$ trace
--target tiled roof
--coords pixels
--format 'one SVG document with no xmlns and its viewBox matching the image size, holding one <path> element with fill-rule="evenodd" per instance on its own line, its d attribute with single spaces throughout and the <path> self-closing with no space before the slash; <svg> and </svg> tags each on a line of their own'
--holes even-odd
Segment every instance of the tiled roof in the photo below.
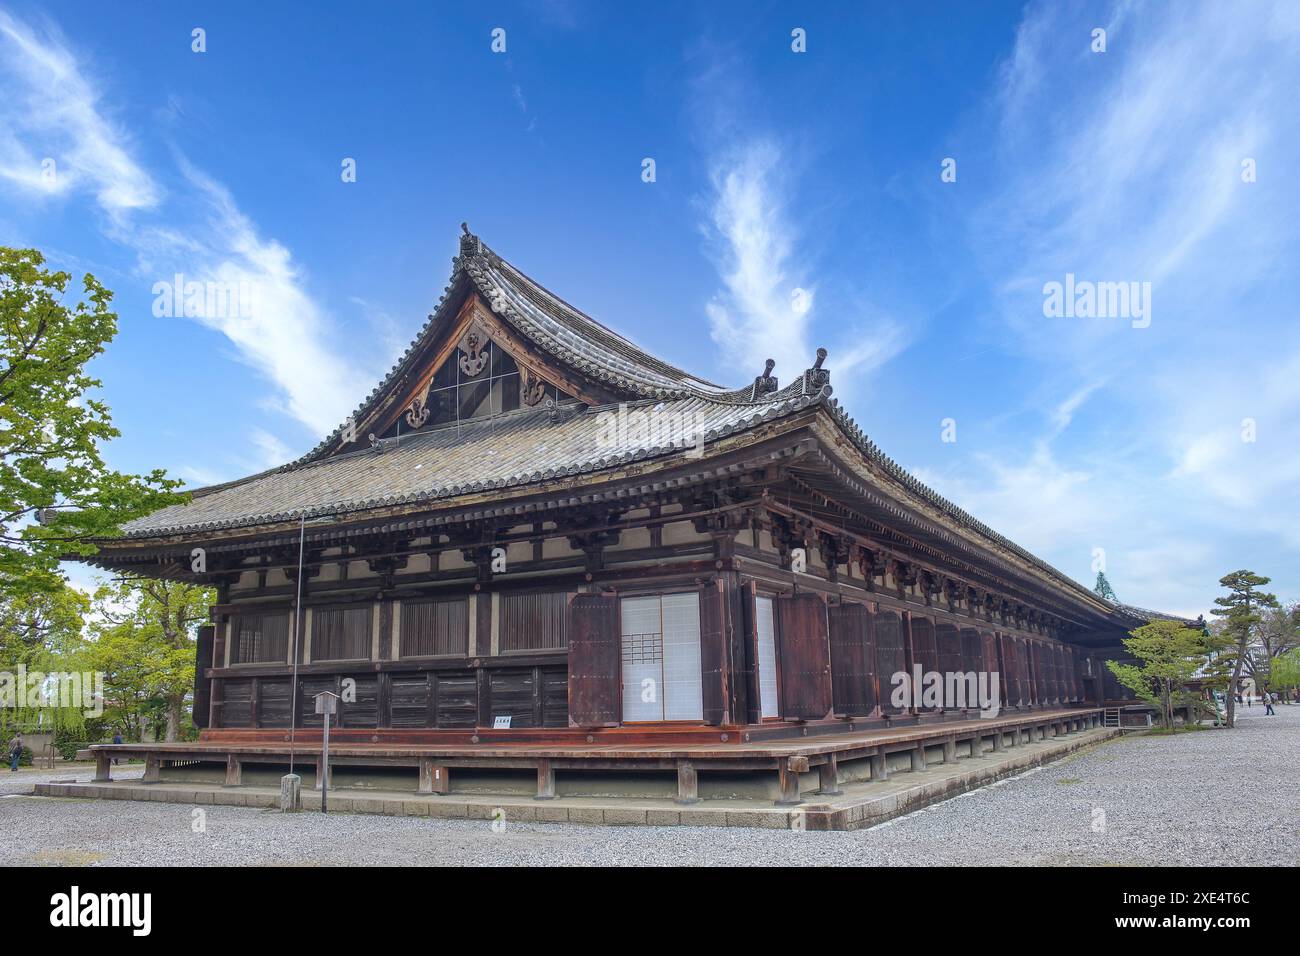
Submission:
<svg viewBox="0 0 1300 956">
<path fill-rule="evenodd" d="M 597 472 L 629 463 L 677 454 L 690 445 L 689 438 L 640 432 L 633 427 L 621 431 L 607 427 L 602 412 L 618 413 L 614 407 L 590 409 L 575 403 L 557 406 L 554 421 L 550 411 L 529 409 L 384 440 L 377 447 L 307 463 L 301 463 L 193 493 L 190 503 L 168 507 L 124 526 L 124 535 L 131 538 L 223 530 L 320 515 L 334 515 L 522 486 L 553 478 Z M 691 429 L 702 429 L 708 442 L 809 407 L 826 396 L 800 394 L 793 386 L 761 402 L 745 404 L 697 398 L 629 403 L 629 413 L 653 408 L 656 422 L 681 422 Z"/>
</svg>

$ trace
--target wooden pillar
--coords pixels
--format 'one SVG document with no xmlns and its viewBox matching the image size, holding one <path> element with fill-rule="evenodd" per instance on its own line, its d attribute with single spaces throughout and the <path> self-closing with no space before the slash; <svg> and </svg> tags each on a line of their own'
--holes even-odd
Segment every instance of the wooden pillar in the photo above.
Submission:
<svg viewBox="0 0 1300 956">
<path fill-rule="evenodd" d="M 926 770 L 926 764 L 925 747 L 924 743 L 919 743 L 910 751 L 911 765 L 911 770 L 915 772 Z"/>
<path fill-rule="evenodd" d="M 239 786 L 242 782 L 242 762 L 233 754 L 228 754 L 224 786 Z"/>
<path fill-rule="evenodd" d="M 943 744 L 943 761 L 946 765 L 956 762 L 956 738 L 951 736 L 944 739 Z"/>
<path fill-rule="evenodd" d="M 692 763 L 687 760 L 677 760 L 677 791 L 676 804 L 692 804 L 699 801 L 698 790 L 698 774 Z"/>
<path fill-rule="evenodd" d="M 436 763 L 430 758 L 421 758 L 419 764 L 419 780 L 417 792 L 423 794 L 434 794 L 445 795 L 449 793 L 449 770 L 446 766 Z"/>
<path fill-rule="evenodd" d="M 555 774 L 549 759 L 539 759 L 537 767 L 537 791 L 535 799 L 542 800 L 548 800 L 555 798 Z"/>
<path fill-rule="evenodd" d="M 142 782 L 148 784 L 156 783 L 160 781 L 160 771 L 161 761 L 159 757 L 156 753 L 147 753 L 145 760 L 145 767 Z"/>
<path fill-rule="evenodd" d="M 109 754 L 99 751 L 95 751 L 96 768 L 94 782 L 100 782 L 111 781 L 111 758 Z"/>
<path fill-rule="evenodd" d="M 916 661 L 911 616 L 911 612 L 904 609 L 901 613 L 901 632 L 904 644 L 904 650 L 906 673 L 909 677 L 915 673 L 915 665 Z M 923 709 L 919 704 L 921 688 L 917 687 L 912 689 L 910 696 L 910 706 L 906 709 L 907 713 L 916 714 L 921 713 Z"/>
<path fill-rule="evenodd" d="M 839 795 L 843 792 L 839 785 L 837 757 L 834 753 L 829 753 L 825 762 L 819 766 L 819 794 L 824 795 Z"/>
<path fill-rule="evenodd" d="M 322 756 L 318 755 L 316 762 L 315 773 L 315 790 L 321 790 L 324 781 L 328 776 L 328 784 L 332 790 L 334 784 L 333 779 L 334 764 L 330 763 L 327 773 L 324 769 Z"/>
<path fill-rule="evenodd" d="M 870 777 L 873 782 L 887 780 L 889 775 L 887 764 L 887 755 L 883 752 L 878 752 L 870 756 Z"/>
<path fill-rule="evenodd" d="M 994 753 L 1002 752 L 1003 748 L 1003 731 L 1000 727 L 992 736 L 992 749 Z"/>
<path fill-rule="evenodd" d="M 793 756 L 779 762 L 778 766 L 780 797 L 777 802 L 778 805 L 793 805 L 801 803 L 799 780 L 799 774 L 808 772 L 809 766 L 807 757 L 799 756 Z"/>
</svg>

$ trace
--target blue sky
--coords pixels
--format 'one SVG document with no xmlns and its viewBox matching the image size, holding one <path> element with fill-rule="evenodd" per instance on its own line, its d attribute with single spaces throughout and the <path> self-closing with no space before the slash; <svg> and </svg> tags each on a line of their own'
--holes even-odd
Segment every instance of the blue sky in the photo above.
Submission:
<svg viewBox="0 0 1300 956">
<path fill-rule="evenodd" d="M 40 247 L 55 267 L 91 272 L 115 291 L 122 331 L 95 368 L 123 435 L 107 449 L 112 464 L 135 471 L 160 466 L 196 485 L 234 478 L 296 457 L 342 420 L 401 353 L 443 291 L 461 220 L 523 270 L 653 352 L 720 383 L 747 383 L 770 354 L 785 381 L 825 345 L 836 393 L 876 443 L 944 495 L 1080 581 L 1091 584 L 1098 552 L 1122 601 L 1193 614 L 1209 609 L 1220 575 L 1242 566 L 1272 576 L 1278 594 L 1300 599 L 1300 273 L 1297 268 L 1300 195 L 1291 165 L 1300 145 L 1300 8 L 1294 4 L 937 4 L 922 18 L 911 4 L 617 4 L 570 2 L 503 4 L 38 4 L 0 0 L 0 244 Z M 180 272 L 192 280 L 250 281 L 259 295 L 254 318 L 155 317 L 153 287 Z M 1045 316 L 1045 284 L 1081 280 L 1151 284 L 1147 318 Z M 806 30 L 806 53 L 791 50 L 793 29 Z M 342 181 L 343 159 L 356 160 L 356 182 Z M 192 51 L 194 28 L 205 30 L 206 52 Z M 655 182 L 642 181 L 643 159 L 655 159 Z M 506 52 L 491 50 L 495 28 L 505 30 Z M 955 182 L 941 177 L 944 159 L 956 160 Z"/>
</svg>

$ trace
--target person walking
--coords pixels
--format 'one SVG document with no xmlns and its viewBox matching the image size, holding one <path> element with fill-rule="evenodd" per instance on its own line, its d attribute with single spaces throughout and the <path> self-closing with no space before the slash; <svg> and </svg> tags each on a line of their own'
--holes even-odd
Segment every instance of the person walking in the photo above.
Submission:
<svg viewBox="0 0 1300 956">
<path fill-rule="evenodd" d="M 123 739 L 121 733 L 119 732 L 113 736 L 113 744 L 118 745 L 123 743 Z M 119 764 L 119 758 L 115 756 L 112 759 L 112 764 L 116 765 Z"/>
<path fill-rule="evenodd" d="M 1274 708 L 1274 698 L 1271 692 L 1265 691 L 1263 699 L 1265 703 L 1265 716 L 1276 716 Z"/>
<path fill-rule="evenodd" d="M 22 735 L 19 731 L 9 743 L 9 754 L 11 766 L 11 771 L 18 772 L 23 746 Z"/>
</svg>

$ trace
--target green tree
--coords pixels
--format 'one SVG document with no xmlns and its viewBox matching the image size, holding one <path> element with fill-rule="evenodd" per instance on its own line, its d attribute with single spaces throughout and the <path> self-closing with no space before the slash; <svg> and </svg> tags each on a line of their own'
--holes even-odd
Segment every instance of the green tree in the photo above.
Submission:
<svg viewBox="0 0 1300 956">
<path fill-rule="evenodd" d="M 1300 649 L 1293 649 L 1274 659 L 1272 664 L 1271 679 L 1272 687 L 1282 693 L 1285 699 L 1289 703 L 1292 695 L 1286 692 L 1300 687 Z"/>
<path fill-rule="evenodd" d="M 1178 621 L 1156 620 L 1136 629 L 1122 642 L 1126 648 L 1141 664 L 1132 664 L 1107 661 L 1107 666 L 1119 682 L 1160 712 L 1163 727 L 1172 728 L 1175 701 L 1184 696 L 1184 687 L 1200 674 L 1208 663 L 1209 649 L 1202 631 L 1187 627 Z"/>
<path fill-rule="evenodd" d="M 1272 671 L 1275 660 L 1300 646 L 1300 603 L 1265 608 L 1261 611 L 1259 623 L 1254 629 L 1244 666 L 1257 687 L 1263 690 L 1284 686 L 1276 684 Z"/>
<path fill-rule="evenodd" d="M 1099 571 L 1097 577 L 1093 590 L 1099 597 L 1118 604 L 1118 600 L 1104 572 Z"/>
<path fill-rule="evenodd" d="M 14 701 L 4 700 L 0 710 L 0 729 L 13 724 L 27 729 L 37 726 L 79 730 L 84 726 L 85 712 L 93 706 L 88 699 L 62 700 L 56 695 L 38 697 L 36 685 L 25 684 L 21 699 L 16 689 L 20 674 L 31 680 L 40 674 L 77 673 L 83 669 L 80 654 L 82 649 L 84 620 L 91 606 L 87 596 L 66 584 L 52 590 L 0 595 L 0 671 L 5 675 L 0 680 L 11 682 L 0 694 L 13 693 Z M 84 695 L 93 693 L 93 684 L 84 688 Z"/>
<path fill-rule="evenodd" d="M 186 583 L 134 577 L 104 585 L 96 592 L 94 604 L 97 620 L 92 626 L 93 639 L 88 646 L 88 656 L 98 670 L 105 672 L 107 704 L 111 719 L 135 740 L 142 735 L 147 718 L 165 723 L 165 740 L 180 740 L 186 721 L 186 698 L 195 681 L 196 628 L 208 619 L 208 609 L 215 599 L 213 590 Z"/>
<path fill-rule="evenodd" d="M 156 469 L 146 476 L 122 474 L 105 466 L 101 445 L 117 435 L 107 406 L 92 393 L 102 383 L 88 374 L 86 367 L 116 334 L 117 315 L 108 308 L 112 295 L 89 273 L 83 277 L 84 300 L 69 308 L 62 300 L 72 276 L 42 269 L 44 258 L 37 250 L 0 247 L 0 592 L 8 595 L 57 590 L 62 580 L 57 564 L 62 557 L 95 554 L 94 539 L 116 536 L 123 523 L 185 498 L 174 491 L 181 484 Z"/>
<path fill-rule="evenodd" d="M 1227 695 L 1227 726 L 1235 727 L 1235 696 L 1254 630 L 1261 620 L 1260 613 L 1262 609 L 1279 606 L 1275 595 L 1257 590 L 1272 580 L 1247 570 L 1238 570 L 1224 576 L 1219 582 L 1229 593 L 1214 600 L 1217 607 L 1210 612 L 1224 620 L 1223 635 L 1231 643 L 1232 673 Z"/>
</svg>

